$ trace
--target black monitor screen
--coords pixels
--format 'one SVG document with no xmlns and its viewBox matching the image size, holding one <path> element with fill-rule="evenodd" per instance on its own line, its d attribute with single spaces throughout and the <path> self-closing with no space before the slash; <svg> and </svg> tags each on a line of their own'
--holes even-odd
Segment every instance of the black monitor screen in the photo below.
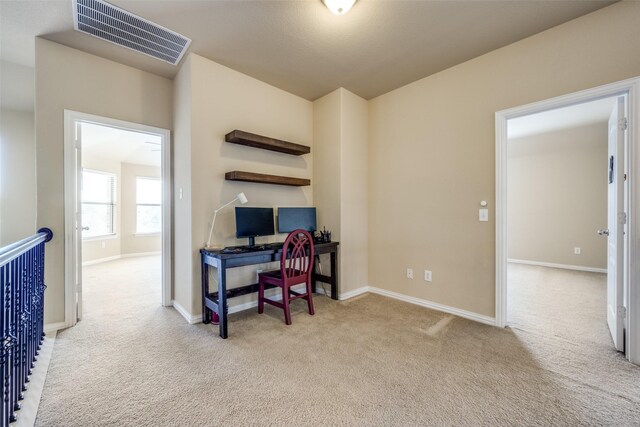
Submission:
<svg viewBox="0 0 640 427">
<path fill-rule="evenodd" d="M 236 221 L 236 234 L 237 238 L 241 238 L 272 235 L 275 234 L 274 227 L 274 223 L 273 208 L 253 208 L 235 207 Z"/>
<path fill-rule="evenodd" d="M 278 210 L 278 229 L 279 233 L 288 233 L 297 229 L 303 229 L 310 232 L 314 232 L 317 228 L 316 223 L 316 207 L 280 207 Z"/>
</svg>

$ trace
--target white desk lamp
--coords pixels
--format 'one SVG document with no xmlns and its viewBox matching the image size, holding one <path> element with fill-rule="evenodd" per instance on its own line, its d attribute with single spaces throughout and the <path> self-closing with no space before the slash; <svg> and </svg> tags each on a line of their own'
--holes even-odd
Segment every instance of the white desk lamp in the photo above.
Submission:
<svg viewBox="0 0 640 427">
<path fill-rule="evenodd" d="M 206 249 L 214 249 L 218 246 L 211 246 L 211 240 L 217 213 L 221 210 L 239 200 L 241 204 L 247 204 L 248 200 L 243 192 L 240 192 L 236 198 L 215 210 L 206 246 Z"/>
</svg>

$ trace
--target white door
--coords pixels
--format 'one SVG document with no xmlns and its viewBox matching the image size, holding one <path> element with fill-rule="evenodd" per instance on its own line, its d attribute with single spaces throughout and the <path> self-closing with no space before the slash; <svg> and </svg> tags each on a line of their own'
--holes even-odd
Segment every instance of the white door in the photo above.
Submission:
<svg viewBox="0 0 640 427">
<path fill-rule="evenodd" d="M 74 234 L 75 245 L 74 264 L 74 274 L 76 286 L 76 319 L 79 321 L 82 317 L 82 230 L 86 228 L 82 224 L 82 171 L 81 142 L 82 138 L 81 129 L 81 122 L 75 121 L 75 175 L 76 179 L 75 192 L 75 222 L 76 224 Z"/>
<path fill-rule="evenodd" d="M 607 320 L 613 340 L 615 348 L 620 351 L 624 351 L 624 328 L 625 314 L 623 297 L 624 293 L 623 283 L 624 265 L 624 226 L 626 219 L 624 208 L 624 137 L 626 126 L 624 98 L 620 97 L 617 101 L 608 123 L 608 215 L 607 284 Z"/>
</svg>

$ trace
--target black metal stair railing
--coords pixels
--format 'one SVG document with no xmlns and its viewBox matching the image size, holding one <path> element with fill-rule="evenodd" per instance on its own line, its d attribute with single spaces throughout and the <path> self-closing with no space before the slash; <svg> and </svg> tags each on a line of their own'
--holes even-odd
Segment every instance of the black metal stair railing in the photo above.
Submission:
<svg viewBox="0 0 640 427">
<path fill-rule="evenodd" d="M 19 401 L 23 399 L 32 370 L 37 359 L 44 335 L 44 263 L 45 243 L 52 239 L 53 233 L 49 228 L 43 228 L 35 235 L 0 249 L 0 271 L 1 301 L 0 330 L 2 334 L 2 341 L 0 345 L 0 381 L 2 381 L 2 398 L 0 427 L 5 427 L 17 419 L 16 413 L 20 408 Z"/>
</svg>

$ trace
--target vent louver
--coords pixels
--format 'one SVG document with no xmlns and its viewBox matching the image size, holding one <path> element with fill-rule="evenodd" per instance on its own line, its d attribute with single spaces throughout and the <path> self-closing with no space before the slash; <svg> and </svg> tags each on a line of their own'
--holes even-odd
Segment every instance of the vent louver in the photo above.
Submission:
<svg viewBox="0 0 640 427">
<path fill-rule="evenodd" d="M 170 63 L 174 65 L 178 64 L 191 43 L 190 39 L 112 5 L 101 0 L 73 0 L 74 12 L 74 25 L 76 30 L 89 34 L 104 40 L 139 52 Z"/>
</svg>

